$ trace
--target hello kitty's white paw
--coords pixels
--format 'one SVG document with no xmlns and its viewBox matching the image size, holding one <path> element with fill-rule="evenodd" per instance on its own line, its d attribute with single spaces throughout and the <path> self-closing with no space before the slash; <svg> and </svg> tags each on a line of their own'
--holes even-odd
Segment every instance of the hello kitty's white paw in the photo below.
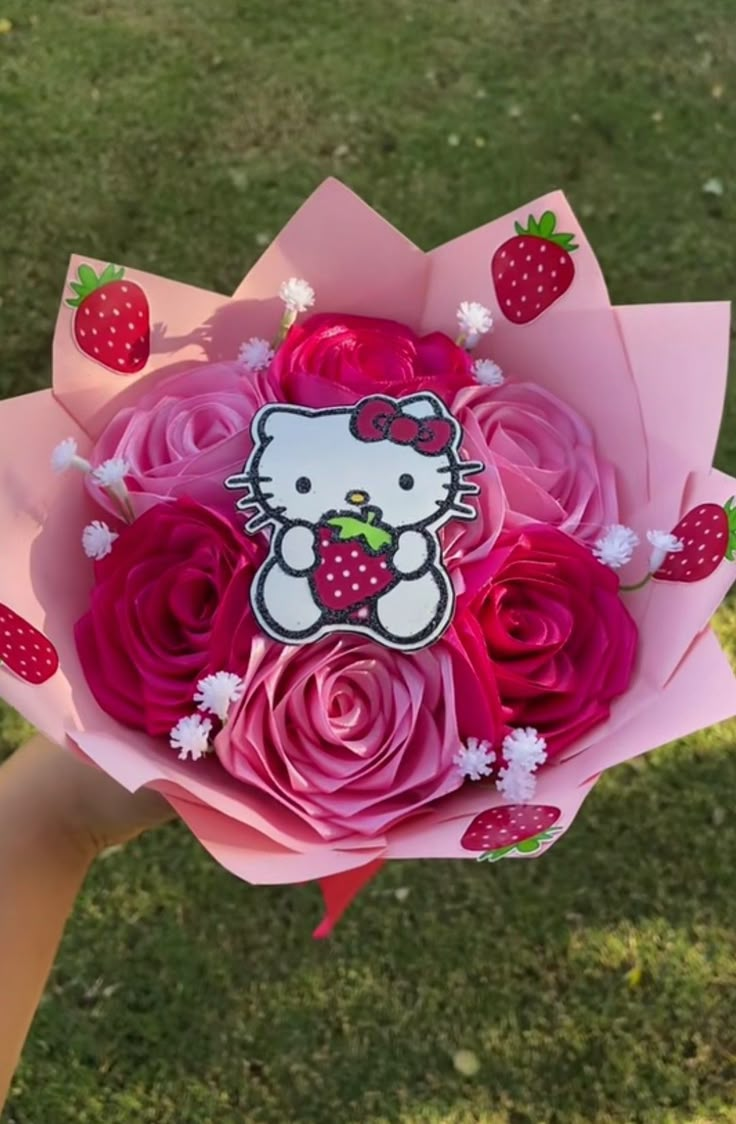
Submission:
<svg viewBox="0 0 736 1124">
<path fill-rule="evenodd" d="M 278 564 L 272 562 L 264 567 L 253 587 L 252 599 L 257 618 L 270 636 L 284 642 L 299 642 L 312 636 L 320 626 L 321 612 L 312 595 L 308 578 L 292 576 L 280 568 Z"/>
<path fill-rule="evenodd" d="M 425 566 L 430 556 L 430 544 L 426 536 L 419 531 L 409 530 L 402 533 L 399 538 L 399 545 L 392 559 L 394 568 L 398 573 L 406 576 L 415 574 Z"/>
<path fill-rule="evenodd" d="M 304 524 L 291 527 L 284 531 L 276 545 L 275 553 L 280 557 L 288 569 L 297 573 L 305 573 L 313 567 L 316 561 L 314 531 Z"/>
<path fill-rule="evenodd" d="M 387 593 L 378 598 L 376 608 L 378 622 L 386 640 L 397 647 L 412 650 L 430 643 L 440 635 L 451 617 L 453 604 L 449 580 L 438 570 L 431 569 L 418 578 L 401 580 Z"/>
</svg>

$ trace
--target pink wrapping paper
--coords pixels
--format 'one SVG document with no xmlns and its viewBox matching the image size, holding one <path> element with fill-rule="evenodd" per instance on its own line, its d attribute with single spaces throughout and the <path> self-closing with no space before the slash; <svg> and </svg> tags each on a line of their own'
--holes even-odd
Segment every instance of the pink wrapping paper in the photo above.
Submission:
<svg viewBox="0 0 736 1124">
<path fill-rule="evenodd" d="M 92 574 L 79 558 L 79 535 L 94 513 L 83 488 L 56 479 L 48 466 L 51 448 L 67 435 L 77 438 L 83 456 L 110 417 L 166 373 L 200 362 L 236 358 L 239 343 L 253 335 L 271 335 L 280 315 L 278 285 L 289 275 L 307 276 L 317 292 L 317 311 L 357 312 L 402 320 L 419 330 L 457 330 L 452 317 L 460 300 L 480 300 L 496 314 L 496 331 L 479 346 L 514 376 L 541 383 L 574 406 L 595 429 L 600 451 L 618 466 L 623 519 L 643 535 L 647 527 L 671 528 L 688 507 L 700 501 L 723 502 L 736 492 L 736 482 L 711 468 L 726 387 L 729 306 L 717 303 L 612 308 L 594 255 L 563 195 L 556 192 L 425 254 L 340 184 L 329 179 L 309 198 L 229 298 L 129 269 L 125 275 L 144 287 L 154 327 L 150 360 L 140 374 L 121 379 L 82 355 L 71 338 L 71 310 L 62 304 L 55 332 L 53 389 L 2 403 L 0 410 L 0 523 L 5 548 L 0 555 L 0 598 L 46 634 L 60 652 L 61 671 L 42 686 L 31 687 L 0 668 L 0 690 L 7 701 L 56 742 L 66 741 L 131 791 L 146 785 L 163 793 L 207 850 L 227 869 L 253 883 L 288 883 L 327 878 L 328 930 L 356 890 L 388 859 L 474 857 L 459 845 L 464 830 L 477 812 L 504 802 L 491 785 L 466 786 L 428 812 L 372 840 L 350 835 L 329 846 L 291 813 L 241 801 L 237 783 L 210 761 L 194 769 L 152 740 L 120 726 L 97 707 L 85 683 L 73 643 L 72 625 L 85 609 Z M 633 688 L 615 704 L 609 722 L 570 748 L 562 762 L 541 771 L 535 801 L 560 808 L 560 838 L 602 771 L 641 752 L 736 714 L 736 690 L 732 674 L 707 624 L 735 576 L 732 564 L 724 562 L 708 580 L 692 585 L 652 584 L 627 599 L 641 632 L 640 654 Z M 536 321 L 522 328 L 505 320 L 496 305 L 489 267 L 493 251 L 513 230 L 513 221 L 554 209 L 561 228 L 576 234 L 575 281 L 569 292 Z M 641 554 L 623 579 L 640 578 Z"/>
</svg>

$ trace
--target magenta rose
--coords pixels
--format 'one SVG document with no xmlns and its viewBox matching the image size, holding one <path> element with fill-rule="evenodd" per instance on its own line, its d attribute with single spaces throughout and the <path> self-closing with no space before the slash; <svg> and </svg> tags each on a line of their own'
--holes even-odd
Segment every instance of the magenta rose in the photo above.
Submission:
<svg viewBox="0 0 736 1124">
<path fill-rule="evenodd" d="M 93 464 L 97 465 L 108 458 L 121 457 L 131 466 L 127 481 L 137 513 L 163 500 L 187 496 L 233 519 L 235 512 L 233 497 L 224 487 L 225 477 L 241 470 L 251 450 L 250 425 L 255 412 L 264 404 L 278 397 L 268 373 L 247 373 L 241 365 L 232 361 L 198 366 L 164 379 L 147 391 L 131 406 L 120 410 L 101 435 L 92 454 Z M 96 500 L 118 514 L 107 495 L 90 482 Z"/>
<path fill-rule="evenodd" d="M 295 325 L 277 352 L 271 370 L 284 400 L 317 408 L 329 405 L 350 404 L 371 393 L 387 394 L 395 397 L 420 391 L 432 391 L 447 402 L 459 388 L 472 384 L 470 360 L 467 353 L 441 331 L 421 336 L 398 322 L 377 318 L 329 313 L 315 315 L 302 324 Z"/>
<path fill-rule="evenodd" d="M 86 681 L 100 707 L 119 722 L 152 735 L 166 735 L 180 718 L 192 712 L 196 683 L 208 668 L 229 670 L 230 651 L 222 631 L 214 644 L 213 630 L 231 582 L 242 573 L 251 577 L 266 553 L 262 544 L 236 533 L 227 521 L 215 513 L 187 499 L 153 507 L 122 530 L 109 555 L 94 564 L 95 580 L 88 611 L 77 623 L 74 636 Z M 240 607 L 240 615 L 249 613 L 249 601 Z"/>
<path fill-rule="evenodd" d="M 529 523 L 544 523 L 557 527 L 583 541 L 592 542 L 600 533 L 602 527 L 619 521 L 614 467 L 597 454 L 593 435 L 589 427 L 575 411 L 545 389 L 530 383 L 509 382 L 500 387 L 476 386 L 459 390 L 450 405 L 464 431 L 463 447 L 468 457 L 495 464 L 507 505 L 505 525 L 515 529 Z M 469 527 L 466 533 L 471 537 L 473 528 Z"/>
<path fill-rule="evenodd" d="M 588 548 L 558 530 L 534 525 L 520 533 L 504 535 L 490 557 L 476 567 L 472 577 L 476 592 L 463 601 L 463 608 L 479 630 L 493 665 L 506 720 L 513 727 L 535 727 L 547 741 L 550 759 L 608 717 L 612 701 L 628 689 L 637 652 L 637 628 L 620 598 L 617 574 L 595 559 Z"/>
<path fill-rule="evenodd" d="M 462 739 L 473 736 L 496 742 L 501 732 L 501 717 L 491 669 L 477 635 L 464 640 L 454 627 L 433 646 L 415 654 L 401 654 L 362 637 L 332 636 L 302 647 L 276 645 L 262 637 L 253 641 L 245 676 L 245 692 L 214 743 L 223 767 L 237 779 L 265 793 L 302 818 L 322 836 L 331 840 L 352 832 L 372 837 L 460 786 L 464 780 L 453 761 Z"/>
</svg>

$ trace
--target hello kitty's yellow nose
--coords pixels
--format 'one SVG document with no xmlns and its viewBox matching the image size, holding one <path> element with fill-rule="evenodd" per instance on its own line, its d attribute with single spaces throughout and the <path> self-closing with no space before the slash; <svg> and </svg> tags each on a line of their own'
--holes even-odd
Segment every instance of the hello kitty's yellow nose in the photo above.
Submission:
<svg viewBox="0 0 736 1124">
<path fill-rule="evenodd" d="M 346 498 L 347 502 L 353 505 L 362 506 L 367 503 L 370 497 L 367 492 L 358 490 L 347 492 Z"/>
</svg>

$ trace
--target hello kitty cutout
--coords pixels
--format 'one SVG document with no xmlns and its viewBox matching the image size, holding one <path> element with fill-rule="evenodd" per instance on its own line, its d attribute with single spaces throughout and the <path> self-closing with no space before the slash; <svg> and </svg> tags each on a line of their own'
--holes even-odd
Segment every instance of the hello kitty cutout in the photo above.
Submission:
<svg viewBox="0 0 736 1124">
<path fill-rule="evenodd" d="M 451 519 L 474 520 L 478 513 L 465 499 L 480 492 L 467 478 L 483 470 L 483 464 L 461 460 L 462 428 L 440 399 L 429 392 L 395 399 L 377 395 L 364 398 L 354 406 L 317 409 L 272 403 L 258 410 L 251 427 L 254 448 L 242 472 L 226 479 L 226 488 L 247 490 L 236 506 L 240 510 L 255 509 L 244 528 L 251 534 L 272 526 L 269 554 L 252 583 L 251 600 L 256 618 L 266 634 L 283 644 L 300 645 L 334 632 L 362 633 L 392 648 L 410 652 L 433 644 L 448 626 L 454 613 L 454 591 L 443 561 L 438 532 Z"/>
</svg>

